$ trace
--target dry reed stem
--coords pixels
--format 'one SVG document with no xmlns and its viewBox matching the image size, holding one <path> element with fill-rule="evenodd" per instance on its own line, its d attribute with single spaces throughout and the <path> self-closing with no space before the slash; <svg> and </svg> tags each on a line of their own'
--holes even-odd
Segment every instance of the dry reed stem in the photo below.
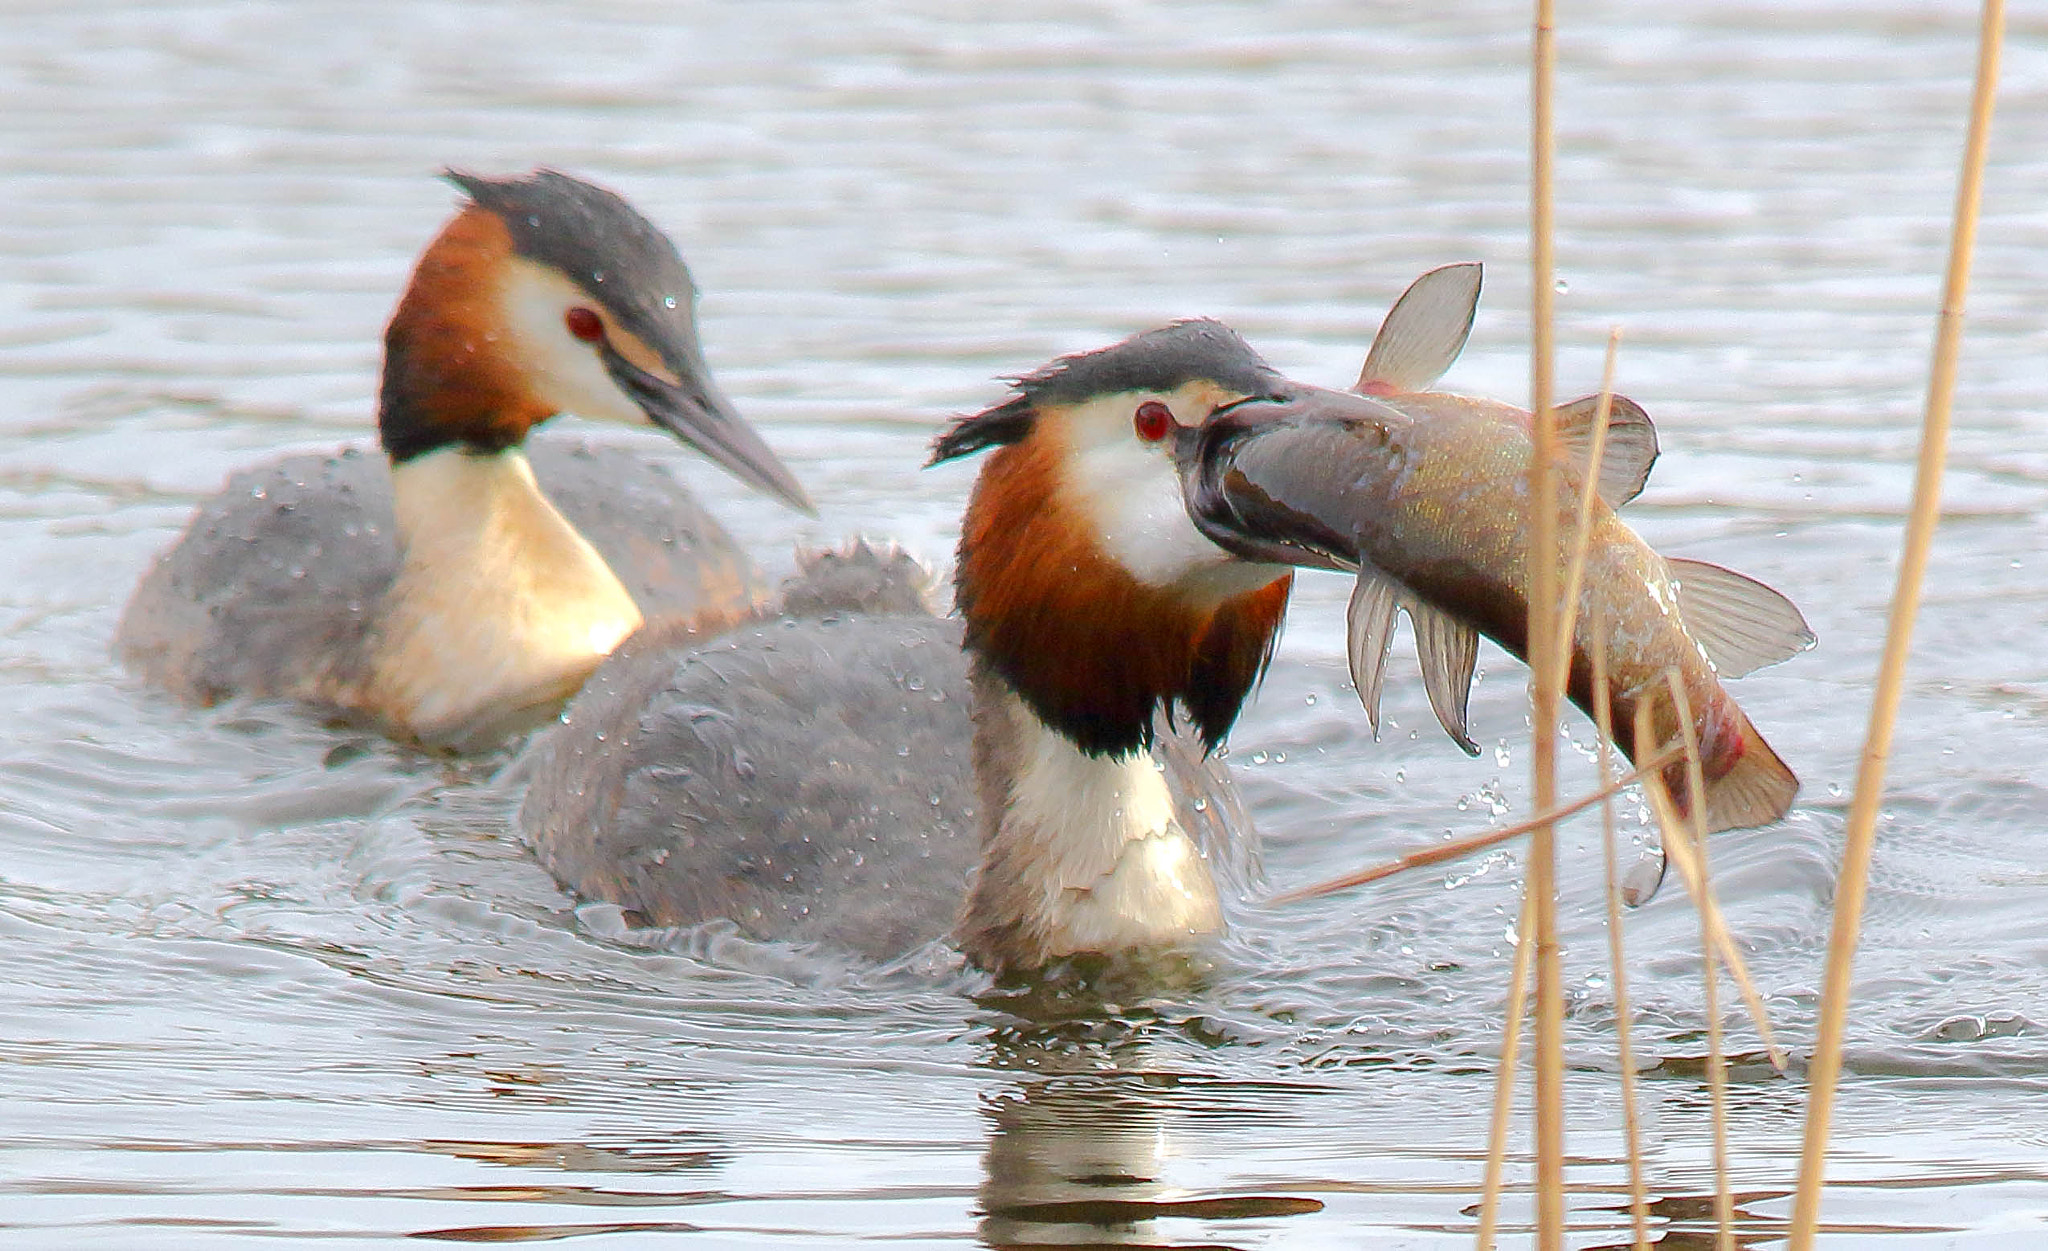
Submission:
<svg viewBox="0 0 2048 1251">
<path fill-rule="evenodd" d="M 1555 32 L 1553 0 L 1536 0 L 1532 53 L 1531 218 L 1532 319 L 1531 382 L 1532 444 L 1529 471 L 1530 528 L 1528 654 L 1540 659 L 1552 656 L 1556 635 L 1558 541 L 1553 487 L 1556 457 L 1556 417 L 1553 409 L 1554 257 L 1553 253 Z M 1537 1245 L 1545 1251 L 1561 1251 L 1565 1227 L 1563 1079 L 1563 985 L 1556 916 L 1556 858 L 1554 826 L 1544 825 L 1532 832 L 1526 888 L 1532 900 L 1537 990 L 1534 1065 L 1536 1150 Z M 1532 683 L 1533 805 L 1540 813 L 1555 807 L 1555 762 L 1558 695 L 1540 663 Z"/>
<path fill-rule="evenodd" d="M 1758 992 L 1706 879 L 1696 846 L 1672 807 L 1672 818 L 1667 821 L 1657 803 L 1661 792 L 1653 786 L 1644 787 L 1658 816 L 1669 861 L 1676 867 L 1711 933 L 1711 947 L 1738 985 L 1774 1069 L 1782 1075 L 1787 1071 L 1787 1058 L 1775 1038 Z M 1663 802 L 1669 803 L 1668 793 L 1662 793 Z"/>
<path fill-rule="evenodd" d="M 1516 946 L 1494 1094 L 1477 1232 L 1477 1251 L 1494 1251 L 1507 1141 L 1507 1132 L 1512 1117 L 1514 1081 L 1518 1062 L 1521 1024 L 1526 1013 L 1531 947 L 1527 934 L 1533 915 L 1533 897 L 1525 883 L 1522 907 L 1518 917 Z"/>
<path fill-rule="evenodd" d="M 1611 327 L 1587 462 L 1581 469 L 1583 477 L 1578 502 L 1572 554 L 1567 567 L 1551 673 L 1539 680 L 1549 680 L 1561 695 L 1567 685 L 1583 576 L 1589 557 L 1593 502 L 1598 496 L 1598 482 L 1603 463 L 1612 404 L 1620 328 Z"/>
<path fill-rule="evenodd" d="M 1642 1251 L 1649 1249 L 1647 1196 L 1643 1162 L 1632 1039 L 1631 1009 L 1628 997 L 1616 844 L 1616 821 L 1611 797 L 1602 800 L 1605 896 L 1609 951 L 1612 970 L 1619 1066 L 1622 1089 L 1625 1140 L 1634 1249 Z M 1606 621 L 1597 614 L 1590 623 L 1593 640 L 1591 661 L 1598 776 L 1603 790 L 1612 775 L 1612 709 L 1606 669 Z M 1601 444 L 1597 436 L 1589 476 L 1597 477 Z M 1610 339 L 1609 367 L 1611 372 L 1614 339 Z"/>
<path fill-rule="evenodd" d="M 1979 25 L 1979 47 L 1968 132 L 1955 201 L 1947 271 L 1931 369 L 1911 507 L 1875 692 L 1849 818 L 1837 888 L 1818 1033 L 1809 1074 L 1809 1101 L 1789 1243 L 1789 1251 L 1810 1251 L 1816 1235 L 1834 1098 L 1838 1082 L 1855 953 L 1885 774 L 1919 597 L 1939 508 L 1960 342 L 1998 72 L 2004 22 L 2003 0 L 1983 0 Z"/>
<path fill-rule="evenodd" d="M 1727 1123 L 1727 1083 L 1723 1031 L 1713 950 L 1714 940 L 1706 909 L 1700 908 L 1703 995 L 1709 1042 L 1707 1070 L 1712 1116 L 1717 1251 L 1734 1251 L 1732 1192 L 1730 1187 Z M 1666 670 L 1665 678 L 1686 750 L 1687 783 L 1691 821 L 1702 893 L 1712 888 L 1704 814 L 1706 799 L 1702 759 L 1688 697 L 1674 670 Z M 1652 785 L 1662 787 L 1661 776 Z"/>
<path fill-rule="evenodd" d="M 1291 904 L 1377 881 L 1409 870 L 1458 859 L 1563 820 L 1615 794 L 1682 756 L 1682 748 L 1668 748 L 1612 782 L 1604 781 L 1596 790 L 1527 820 L 1407 854 L 1336 878 L 1271 897 L 1268 904 Z"/>
</svg>

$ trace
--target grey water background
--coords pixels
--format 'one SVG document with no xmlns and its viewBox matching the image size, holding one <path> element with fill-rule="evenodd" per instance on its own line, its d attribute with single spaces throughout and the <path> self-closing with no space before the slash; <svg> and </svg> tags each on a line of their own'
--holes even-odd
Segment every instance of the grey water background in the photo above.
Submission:
<svg viewBox="0 0 2048 1251">
<path fill-rule="evenodd" d="M 1465 258 L 1489 264 L 1485 306 L 1450 387 L 1519 400 L 1526 394 L 1526 41 L 1523 5 L 758 3 L 16 3 L 0 17 L 0 1116 L 0 1247 L 236 1247 L 577 1238 L 602 1247 L 1039 1244 L 1307 1247 L 1469 1246 L 1520 872 L 1510 851 L 1295 908 L 1246 902 L 1209 983 L 1109 1007 L 995 999 L 939 950 L 882 971 L 703 933 L 646 937 L 560 894 L 507 828 L 517 770 L 427 759 L 263 705 L 186 711 L 130 682 L 108 656 L 118 609 L 147 562 L 235 465 L 369 437 L 382 319 L 453 197 L 432 171 L 559 165 L 619 188 L 678 239 L 702 286 L 706 349 L 723 382 L 818 497 L 822 518 L 800 520 L 648 433 L 561 425 L 668 460 L 771 568 L 857 533 L 898 540 L 944 570 L 972 468 L 917 469 L 935 425 L 1000 393 L 995 377 L 1178 315 L 1221 315 L 1296 376 L 1348 383 L 1387 303 L 1423 268 Z M 1810 1042 L 1837 857 L 1902 525 L 1973 54 L 1973 8 L 1873 0 L 1796 4 L 1564 5 L 1560 83 L 1560 386 L 1592 391 L 1608 326 L 1625 328 L 1620 384 L 1658 419 L 1666 453 L 1629 519 L 1656 545 L 1760 575 L 1804 605 L 1822 646 L 1735 689 L 1805 785 L 1786 823 L 1715 840 L 1719 890 L 1780 1031 L 1796 1051 Z M 1939 538 L 1885 803 L 1826 1210 L 1835 1246 L 2007 1247 L 2048 1241 L 2048 198 L 2048 24 L 2022 10 L 2011 31 Z M 1528 812 L 1522 668 L 1488 649 L 1472 715 L 1486 753 L 1468 762 L 1434 727 L 1403 641 L 1377 743 L 1344 680 L 1341 580 L 1303 577 L 1277 662 L 1231 753 L 1280 889 Z M 1695 918 L 1677 886 L 1627 919 L 1655 1214 L 1669 1245 L 1698 1245 L 1711 1178 Z M 1575 1246 L 1623 1242 L 1620 1117 L 1594 821 L 1564 833 Z M 1744 1245 L 1769 1245 L 1788 1210 L 1804 1088 L 1751 1061 L 1737 1066 L 1731 1125 Z M 1755 1033 L 1731 1011 L 1731 1046 L 1754 1055 Z"/>
</svg>

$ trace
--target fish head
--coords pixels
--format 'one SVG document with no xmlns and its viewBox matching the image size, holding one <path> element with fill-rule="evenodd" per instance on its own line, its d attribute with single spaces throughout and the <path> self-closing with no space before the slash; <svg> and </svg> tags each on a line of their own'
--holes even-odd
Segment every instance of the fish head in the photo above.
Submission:
<svg viewBox="0 0 2048 1251">
<path fill-rule="evenodd" d="M 1356 570 L 1360 551 L 1359 467 L 1379 454 L 1394 455 L 1412 416 L 1380 400 L 1350 392 L 1295 383 L 1284 393 L 1236 404 L 1178 436 L 1174 450 L 1184 504 L 1195 527 L 1216 545 L 1251 560 L 1329 570 Z"/>
</svg>

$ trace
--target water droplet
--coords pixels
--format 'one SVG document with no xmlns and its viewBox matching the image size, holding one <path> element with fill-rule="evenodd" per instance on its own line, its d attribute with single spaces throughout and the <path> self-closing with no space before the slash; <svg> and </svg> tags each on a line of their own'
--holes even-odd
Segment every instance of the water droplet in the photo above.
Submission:
<svg viewBox="0 0 2048 1251">
<path fill-rule="evenodd" d="M 1251 757 L 1251 763 L 1254 765 L 1263 765 L 1267 763 L 1269 759 L 1268 753 L 1263 750 L 1256 750 Z"/>
<path fill-rule="evenodd" d="M 1568 293 L 1569 289 L 1569 285 L 1566 278 L 1559 276 L 1554 281 L 1554 290 L 1560 294 Z"/>
<path fill-rule="evenodd" d="M 1839 798 L 1843 793 L 1843 787 L 1838 783 L 1830 783 L 1827 788 L 1829 796 Z"/>
<path fill-rule="evenodd" d="M 1405 769 L 1396 769 L 1394 776 L 1394 780 L 1398 783 L 1405 782 Z"/>
<path fill-rule="evenodd" d="M 1316 694 L 1312 693 L 1308 693 L 1305 697 L 1305 704 L 1311 707 L 1316 706 L 1318 702 L 1318 698 Z"/>
<path fill-rule="evenodd" d="M 663 301 L 665 308 L 674 309 L 678 307 L 678 301 L 676 297 L 672 295 L 668 295 L 663 297 Z"/>
</svg>

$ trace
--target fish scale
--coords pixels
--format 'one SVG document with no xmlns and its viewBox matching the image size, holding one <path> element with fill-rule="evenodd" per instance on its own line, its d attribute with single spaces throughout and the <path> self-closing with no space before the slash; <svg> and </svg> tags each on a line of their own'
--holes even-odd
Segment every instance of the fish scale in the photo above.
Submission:
<svg viewBox="0 0 2048 1251">
<path fill-rule="evenodd" d="M 1415 282 L 1383 323 L 1356 394 L 1332 392 L 1311 417 L 1240 410 L 1217 422 L 1187 466 L 1189 511 L 1212 538 L 1244 555 L 1357 573 L 1348 643 L 1354 682 L 1374 723 L 1396 606 L 1411 616 L 1430 703 L 1447 731 L 1469 754 L 1478 750 L 1467 731 L 1467 700 L 1479 634 L 1527 661 L 1529 413 L 1506 403 L 1428 390 L 1462 347 L 1479 289 L 1477 265 L 1435 270 Z M 1620 748 L 1633 758 L 1635 710 L 1648 708 L 1655 741 L 1668 745 L 1682 736 L 1675 704 L 1664 691 L 1666 674 L 1677 675 L 1701 746 L 1709 829 L 1768 824 L 1785 814 L 1798 784 L 1719 680 L 1811 647 L 1814 638 L 1790 601 L 1761 583 L 1705 563 L 1664 559 L 1637 536 L 1612 508 L 1638 493 L 1657 454 L 1654 427 L 1639 405 L 1618 396 L 1588 397 L 1558 409 L 1560 434 L 1571 459 L 1556 479 L 1557 534 L 1575 534 L 1590 438 L 1604 407 L 1609 445 L 1588 517 L 1587 564 L 1574 625 L 1568 694 L 1583 709 L 1592 710 L 1592 650 L 1602 635 Z M 1665 770 L 1675 795 L 1684 804 L 1684 767 Z M 1570 551 L 1561 542 L 1556 564 L 1563 573 Z"/>
</svg>

